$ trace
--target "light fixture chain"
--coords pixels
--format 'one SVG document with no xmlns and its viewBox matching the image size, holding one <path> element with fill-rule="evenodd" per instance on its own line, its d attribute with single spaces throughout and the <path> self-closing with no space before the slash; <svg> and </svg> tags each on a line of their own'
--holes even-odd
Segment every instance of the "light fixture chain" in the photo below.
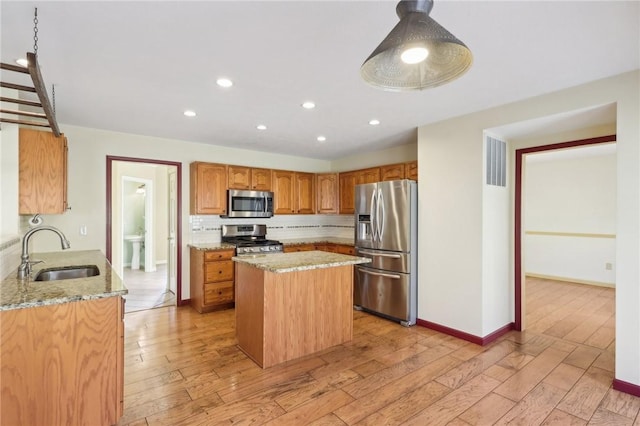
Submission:
<svg viewBox="0 0 640 426">
<path fill-rule="evenodd" d="M 55 88 L 55 84 L 52 84 L 52 103 L 53 115 L 55 118 L 56 114 L 56 103 Z"/>
<path fill-rule="evenodd" d="M 37 58 L 38 50 L 38 25 L 37 8 L 35 8 L 34 17 L 34 44 L 34 54 Z"/>
</svg>

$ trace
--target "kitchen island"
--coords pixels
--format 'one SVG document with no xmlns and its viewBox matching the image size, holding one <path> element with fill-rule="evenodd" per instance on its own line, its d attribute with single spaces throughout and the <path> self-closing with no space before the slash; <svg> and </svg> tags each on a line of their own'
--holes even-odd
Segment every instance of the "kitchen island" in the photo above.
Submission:
<svg viewBox="0 0 640 426">
<path fill-rule="evenodd" d="M 353 265 L 367 263 L 370 259 L 320 251 L 306 251 L 293 253 L 244 256 L 234 256 L 236 283 L 236 332 L 239 348 L 264 369 L 300 357 L 352 340 L 353 324 Z"/>
</svg>

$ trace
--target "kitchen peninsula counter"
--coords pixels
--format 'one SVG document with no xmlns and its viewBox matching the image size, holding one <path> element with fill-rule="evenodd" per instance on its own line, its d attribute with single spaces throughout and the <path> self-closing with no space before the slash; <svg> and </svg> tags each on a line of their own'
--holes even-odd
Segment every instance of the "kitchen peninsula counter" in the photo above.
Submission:
<svg viewBox="0 0 640 426">
<path fill-rule="evenodd" d="M 30 259 L 44 261 L 33 266 L 31 277 L 24 280 L 17 279 L 17 268 L 13 271 L 0 282 L 0 311 L 59 304 L 82 300 L 88 300 L 125 295 L 128 292 L 119 276 L 113 272 L 110 264 L 100 250 L 88 250 L 86 251 L 66 251 L 30 254 Z M 101 273 L 97 276 L 53 281 L 33 281 L 39 270 L 74 265 L 96 265 Z"/>
<path fill-rule="evenodd" d="M 240 256 L 234 257 L 236 282 L 236 331 L 239 348 L 264 369 L 280 363 L 314 353 L 351 340 L 353 331 L 353 265 L 370 262 L 370 259 L 320 251 L 306 251 L 293 253 Z"/>
</svg>

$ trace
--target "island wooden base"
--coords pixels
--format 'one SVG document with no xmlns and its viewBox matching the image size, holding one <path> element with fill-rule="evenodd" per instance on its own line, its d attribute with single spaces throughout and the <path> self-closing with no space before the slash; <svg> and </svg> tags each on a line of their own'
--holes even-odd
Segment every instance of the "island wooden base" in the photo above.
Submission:
<svg viewBox="0 0 640 426">
<path fill-rule="evenodd" d="M 353 332 L 353 266 L 349 265 L 284 273 L 273 273 L 242 263 L 236 263 L 236 328 L 239 348 L 264 369 L 280 363 L 307 355 L 351 340 Z"/>
</svg>

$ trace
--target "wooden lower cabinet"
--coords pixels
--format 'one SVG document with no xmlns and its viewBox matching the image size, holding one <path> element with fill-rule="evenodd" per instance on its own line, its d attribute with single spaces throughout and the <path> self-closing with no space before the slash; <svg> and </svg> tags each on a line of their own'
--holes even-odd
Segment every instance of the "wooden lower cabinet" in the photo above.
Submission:
<svg viewBox="0 0 640 426">
<path fill-rule="evenodd" d="M 0 425 L 115 425 L 122 415 L 124 374 L 124 310 L 122 296 L 12 310 L 0 311 L 1 340 L 0 345 Z"/>
<path fill-rule="evenodd" d="M 355 250 L 354 246 L 340 244 L 328 243 L 319 243 L 315 244 L 310 243 L 306 244 L 295 244 L 285 245 L 283 249 L 285 253 L 317 250 L 351 255 L 355 255 Z"/>
<path fill-rule="evenodd" d="M 306 251 L 311 251 L 316 250 L 316 245 L 314 244 L 294 244 L 292 245 L 287 245 L 283 247 L 284 254 L 285 253 L 297 252 Z"/>
<path fill-rule="evenodd" d="M 201 250 L 191 247 L 190 252 L 190 298 L 192 307 L 201 313 L 234 307 L 235 296 L 234 287 L 234 265 L 231 259 L 234 255 L 234 249 L 216 250 Z"/>
</svg>

